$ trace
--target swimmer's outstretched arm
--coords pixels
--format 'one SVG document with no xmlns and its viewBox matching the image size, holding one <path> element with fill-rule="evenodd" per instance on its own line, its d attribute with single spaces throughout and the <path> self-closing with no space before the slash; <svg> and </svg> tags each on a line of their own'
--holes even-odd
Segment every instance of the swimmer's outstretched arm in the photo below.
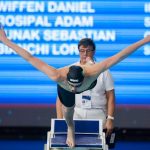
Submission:
<svg viewBox="0 0 150 150">
<path fill-rule="evenodd" d="M 83 66 L 85 72 L 85 76 L 89 76 L 98 75 L 102 72 L 106 70 L 112 66 L 113 66 L 121 61 L 137 50 L 139 48 L 149 42 L 150 42 L 150 36 L 148 36 L 143 39 L 129 46 L 121 51 L 115 55 L 104 60 L 104 61 L 94 64 L 91 66 L 89 65 Z"/>
<path fill-rule="evenodd" d="M 44 62 L 37 58 L 33 56 L 28 52 L 24 49 L 20 47 L 11 41 L 7 38 L 5 33 L 2 27 L 0 27 L 0 41 L 4 44 L 12 49 L 18 54 L 22 57 L 27 61 L 30 63 L 36 68 L 44 73 L 51 79 L 55 81 L 59 82 L 65 79 L 62 78 L 65 78 L 65 74 L 67 73 L 68 69 L 67 67 L 60 69 L 56 69 L 50 66 Z"/>
</svg>

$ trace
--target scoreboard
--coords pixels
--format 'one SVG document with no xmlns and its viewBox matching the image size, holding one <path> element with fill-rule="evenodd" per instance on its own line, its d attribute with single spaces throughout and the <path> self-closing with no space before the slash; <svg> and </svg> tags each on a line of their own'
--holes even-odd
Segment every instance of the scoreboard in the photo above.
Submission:
<svg viewBox="0 0 150 150">
<path fill-rule="evenodd" d="M 36 0 L 32 1 L 26 0 L 16 0 L 12 1 L 8 0 L 0 0 L 0 23 L 2 23 L 9 39 L 10 39 L 28 51 L 33 55 L 41 59 L 45 62 L 57 68 L 73 63 L 79 60 L 79 53 L 77 47 L 79 40 L 85 37 L 91 38 L 95 41 L 96 47 L 96 61 L 100 61 L 115 54 L 124 48 L 150 34 L 150 1 L 146 0 L 80 0 L 75 0 L 71 1 L 67 0 L 63 1 L 57 0 Z M 20 106 L 25 105 L 37 106 L 42 105 L 55 105 L 57 93 L 56 84 L 45 75 L 37 70 L 6 46 L 0 43 L 0 103 L 1 107 L 8 105 L 16 105 Z M 133 106 L 150 107 L 150 43 L 142 47 L 123 61 L 111 68 L 110 68 L 114 81 L 115 85 L 116 101 L 117 107 L 125 105 L 128 107 Z"/>
</svg>

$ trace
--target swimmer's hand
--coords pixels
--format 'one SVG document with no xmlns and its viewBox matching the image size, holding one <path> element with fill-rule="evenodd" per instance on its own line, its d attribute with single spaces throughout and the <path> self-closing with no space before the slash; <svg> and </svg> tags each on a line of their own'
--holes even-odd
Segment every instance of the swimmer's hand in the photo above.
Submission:
<svg viewBox="0 0 150 150">
<path fill-rule="evenodd" d="M 4 30 L 2 24 L 0 24 L 0 41 L 5 42 L 3 41 L 7 40 L 7 38 Z"/>
</svg>

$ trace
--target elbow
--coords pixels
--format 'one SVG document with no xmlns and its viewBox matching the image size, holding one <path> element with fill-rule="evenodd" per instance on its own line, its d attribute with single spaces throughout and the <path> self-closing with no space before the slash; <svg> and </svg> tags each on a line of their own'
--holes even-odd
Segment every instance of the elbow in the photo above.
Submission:
<svg viewBox="0 0 150 150">
<path fill-rule="evenodd" d="M 60 74 L 58 72 L 53 75 L 49 77 L 54 81 L 59 82 L 60 80 Z"/>
<path fill-rule="evenodd" d="M 114 56 L 115 57 L 110 57 L 107 62 L 106 65 L 106 69 L 108 69 L 113 66 L 119 62 L 118 58 Z"/>
<path fill-rule="evenodd" d="M 49 78 L 53 79 L 51 80 L 58 82 L 59 80 L 59 78 L 55 76 L 53 76 Z"/>
</svg>

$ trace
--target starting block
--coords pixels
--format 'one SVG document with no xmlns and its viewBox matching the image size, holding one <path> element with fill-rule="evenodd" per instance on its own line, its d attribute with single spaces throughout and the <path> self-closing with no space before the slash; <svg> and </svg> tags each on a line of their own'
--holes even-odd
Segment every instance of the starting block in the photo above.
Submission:
<svg viewBox="0 0 150 150">
<path fill-rule="evenodd" d="M 78 119 L 74 120 L 75 130 L 75 149 L 76 147 L 81 148 L 88 148 L 104 150 L 108 150 L 108 146 L 106 145 L 105 134 L 103 131 L 103 129 L 102 120 L 94 120 L 96 119 L 88 120 L 76 120 Z M 69 148 L 67 144 L 66 145 L 67 131 L 67 127 L 66 123 L 64 119 L 52 119 L 51 122 L 51 132 L 50 130 L 47 134 L 47 139 L 46 150 L 54 149 L 59 148 Z"/>
</svg>

